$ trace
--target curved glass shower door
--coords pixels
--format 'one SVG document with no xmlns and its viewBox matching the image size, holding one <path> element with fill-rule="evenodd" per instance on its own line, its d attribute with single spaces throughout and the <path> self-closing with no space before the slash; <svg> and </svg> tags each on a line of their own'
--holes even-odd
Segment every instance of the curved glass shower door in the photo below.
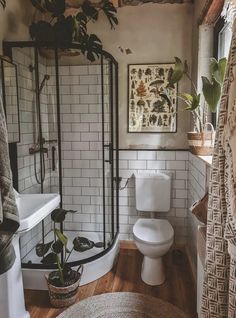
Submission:
<svg viewBox="0 0 236 318">
<path fill-rule="evenodd" d="M 93 64 L 80 55 L 74 56 L 67 56 L 62 54 L 60 48 L 50 47 L 46 45 L 39 46 L 32 42 L 10 42 L 7 50 L 11 50 L 15 62 L 19 65 L 24 64 L 24 67 L 19 67 L 19 74 L 23 79 L 27 71 L 33 73 L 36 85 L 30 88 L 31 106 L 35 114 L 34 119 L 37 123 L 31 125 L 35 136 L 39 134 L 39 138 L 35 138 L 32 144 L 26 147 L 19 146 L 19 152 L 21 156 L 28 155 L 29 150 L 40 138 L 37 156 L 37 177 L 41 180 L 37 191 L 44 192 L 57 192 L 61 194 L 61 208 L 77 211 L 73 213 L 68 213 L 65 220 L 60 227 L 71 241 L 77 236 L 82 236 L 94 241 L 104 242 L 104 247 L 93 249 L 84 253 L 78 253 L 72 254 L 71 261 L 74 265 L 91 261 L 103 255 L 112 247 L 118 234 L 118 182 L 118 120 L 117 77 L 118 67 L 115 59 L 106 52 L 102 52 L 101 57 Z M 53 239 L 53 223 L 49 220 L 37 228 L 37 235 L 33 236 L 36 229 L 22 239 L 23 267 L 28 268 L 43 268 L 45 267 L 35 255 L 35 245 L 40 242 L 47 242 Z M 46 175 L 44 176 L 42 163 L 38 162 L 44 155 L 46 162 Z M 29 237 L 34 237 L 31 245 L 25 244 Z M 29 173 L 34 173 L 32 166 Z M 48 269 L 55 265 L 47 265 Z M 76 45 L 72 45 L 73 49 L 76 49 Z M 26 136 L 21 136 L 24 141 Z M 26 133 L 22 129 L 22 134 Z M 33 174 L 30 178 L 34 178 Z"/>
</svg>

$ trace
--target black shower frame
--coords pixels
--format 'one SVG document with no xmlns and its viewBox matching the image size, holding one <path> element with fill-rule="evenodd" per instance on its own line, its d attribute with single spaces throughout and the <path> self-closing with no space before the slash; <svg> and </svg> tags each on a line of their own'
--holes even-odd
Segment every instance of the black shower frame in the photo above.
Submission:
<svg viewBox="0 0 236 318">
<path fill-rule="evenodd" d="M 12 61 L 12 48 L 34 48 L 34 58 L 38 57 L 38 49 L 43 48 L 54 50 L 55 57 L 56 83 L 57 109 L 58 148 L 59 158 L 59 193 L 61 198 L 60 207 L 63 205 L 62 182 L 61 138 L 60 104 L 59 73 L 58 50 L 63 49 L 80 49 L 79 45 L 75 43 L 67 44 L 47 42 L 41 41 L 42 42 L 28 41 L 3 41 L 3 52 L 5 56 L 8 56 Z M 112 210 L 112 243 L 101 252 L 91 257 L 84 259 L 68 263 L 72 267 L 77 266 L 95 261 L 108 253 L 113 247 L 119 235 L 119 181 L 118 174 L 115 179 L 113 175 L 114 162 L 112 160 L 112 176 L 113 182 L 111 182 L 112 192 L 112 200 L 114 200 L 114 181 L 116 185 L 116 234 L 114 227 L 114 204 Z M 103 57 L 109 59 L 111 75 L 110 73 L 112 84 L 113 82 L 113 72 L 112 65 L 115 64 L 115 78 L 116 82 L 115 91 L 115 101 L 116 107 L 115 111 L 116 117 L 116 130 L 115 142 L 116 148 L 112 148 L 112 159 L 113 157 L 113 152 L 116 151 L 116 164 L 115 168 L 117 173 L 119 173 L 119 136 L 118 129 L 119 125 L 118 100 L 118 63 L 112 55 L 104 50 L 100 50 L 99 54 L 101 57 L 101 75 L 102 79 L 101 83 L 102 91 L 103 92 Z M 36 264 L 32 263 L 30 264 L 22 263 L 22 268 L 31 269 L 55 269 L 58 267 L 54 264 Z M 111 92 L 110 100 L 112 108 L 111 109 L 111 127 L 113 130 L 113 91 L 111 88 Z M 104 132 L 102 133 L 103 155 L 103 166 L 105 162 L 104 141 Z M 105 191 L 104 176 L 103 179 L 103 201 L 105 197 Z M 105 220 L 105 206 L 103 203 L 103 221 Z M 105 222 L 103 222 L 103 233 L 105 240 Z M 104 109 L 104 97 L 102 93 L 102 109 Z M 36 77 L 38 72 L 38 63 L 35 63 L 36 71 Z M 38 86 L 36 80 L 36 99 L 38 94 Z M 111 131 L 112 145 L 114 145 L 113 135 L 113 131 Z M 104 130 L 104 116 L 102 117 L 102 126 Z M 63 224 L 62 222 L 59 229 L 63 232 Z M 40 140 L 40 147 L 42 147 L 42 140 Z M 103 167 L 103 174 L 104 172 L 104 165 Z"/>
</svg>

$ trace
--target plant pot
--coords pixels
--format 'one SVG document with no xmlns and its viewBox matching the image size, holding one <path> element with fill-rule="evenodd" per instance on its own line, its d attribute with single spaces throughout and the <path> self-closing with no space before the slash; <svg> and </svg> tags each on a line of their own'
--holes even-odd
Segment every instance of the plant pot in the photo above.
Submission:
<svg viewBox="0 0 236 318">
<path fill-rule="evenodd" d="M 194 155 L 208 156 L 213 154 L 214 145 L 215 135 L 215 131 L 208 131 L 199 133 L 195 132 L 189 132 L 187 133 L 188 139 L 188 141 L 190 148 L 191 153 L 196 154 Z"/>
<path fill-rule="evenodd" d="M 66 286 L 61 287 L 53 285 L 50 281 L 50 275 L 54 275 L 58 272 L 51 272 L 46 278 L 48 288 L 51 305 L 57 308 L 66 307 L 67 307 L 75 303 L 77 293 L 82 273 L 73 270 L 72 273 L 73 273 L 73 277 L 68 281 L 67 279 L 66 284 Z"/>
</svg>

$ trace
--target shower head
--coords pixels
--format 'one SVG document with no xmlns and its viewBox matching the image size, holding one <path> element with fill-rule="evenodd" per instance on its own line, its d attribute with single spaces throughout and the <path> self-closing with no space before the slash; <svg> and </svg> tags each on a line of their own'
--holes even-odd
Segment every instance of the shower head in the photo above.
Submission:
<svg viewBox="0 0 236 318">
<path fill-rule="evenodd" d="M 41 93 L 46 81 L 48 81 L 50 78 L 51 77 L 47 74 L 45 74 L 42 82 L 39 89 L 39 93 Z"/>
</svg>

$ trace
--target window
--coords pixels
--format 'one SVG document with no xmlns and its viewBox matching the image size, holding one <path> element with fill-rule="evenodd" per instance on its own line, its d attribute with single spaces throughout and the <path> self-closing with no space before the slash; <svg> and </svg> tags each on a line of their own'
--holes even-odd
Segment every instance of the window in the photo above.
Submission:
<svg viewBox="0 0 236 318">
<path fill-rule="evenodd" d="M 224 57 L 228 58 L 231 43 L 232 35 L 232 28 L 230 23 L 225 23 L 224 19 L 220 18 L 217 22 L 214 29 L 214 57 L 218 60 Z M 212 114 L 212 122 L 215 128 L 218 119 L 219 107 L 219 105 L 216 114 Z"/>
</svg>

